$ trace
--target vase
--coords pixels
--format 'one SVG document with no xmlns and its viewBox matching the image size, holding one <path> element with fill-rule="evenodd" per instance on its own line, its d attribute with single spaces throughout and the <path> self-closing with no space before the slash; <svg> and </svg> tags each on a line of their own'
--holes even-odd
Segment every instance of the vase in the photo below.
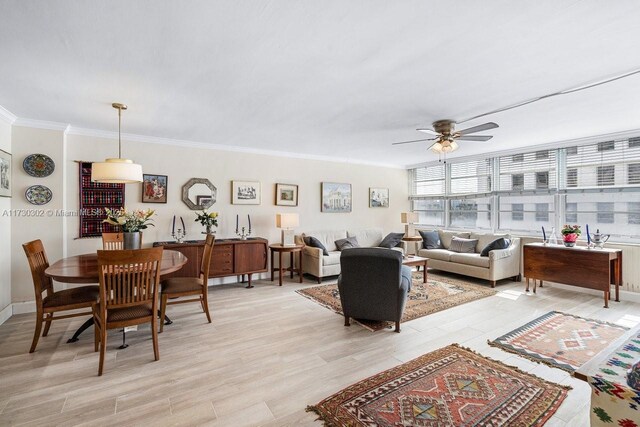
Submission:
<svg viewBox="0 0 640 427">
<path fill-rule="evenodd" d="M 215 234 L 215 231 L 212 230 L 212 226 L 206 226 L 206 231 L 201 234 Z"/>
<path fill-rule="evenodd" d="M 140 232 L 123 232 L 123 249 L 130 250 L 141 249 L 141 241 L 142 241 Z"/>
<path fill-rule="evenodd" d="M 576 233 L 569 233 L 571 234 L 567 234 L 563 235 L 563 242 L 566 247 L 574 247 L 576 243 L 578 236 Z"/>
</svg>

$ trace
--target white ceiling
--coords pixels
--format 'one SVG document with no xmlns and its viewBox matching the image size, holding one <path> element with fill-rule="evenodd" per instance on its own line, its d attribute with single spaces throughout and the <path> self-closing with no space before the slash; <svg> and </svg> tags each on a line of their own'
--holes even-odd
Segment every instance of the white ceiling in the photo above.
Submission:
<svg viewBox="0 0 640 427">
<path fill-rule="evenodd" d="M 0 104 L 19 117 L 66 123 L 76 127 L 115 131 L 118 117 L 109 105 L 115 101 L 129 104 L 123 120 L 123 132 L 157 137 L 397 165 L 413 164 L 435 159 L 423 143 L 391 147 L 392 142 L 421 138 L 415 128 L 443 118 L 458 120 L 544 94 L 613 76 L 640 67 L 640 2 L 635 0 L 605 1 L 433 1 L 373 0 L 187 1 L 163 0 L 67 1 L 3 0 L 0 4 Z M 640 74 L 597 88 L 548 100 L 466 123 L 458 128 L 495 120 L 500 126 L 489 143 L 463 142 L 457 155 L 467 155 L 640 128 Z"/>
</svg>

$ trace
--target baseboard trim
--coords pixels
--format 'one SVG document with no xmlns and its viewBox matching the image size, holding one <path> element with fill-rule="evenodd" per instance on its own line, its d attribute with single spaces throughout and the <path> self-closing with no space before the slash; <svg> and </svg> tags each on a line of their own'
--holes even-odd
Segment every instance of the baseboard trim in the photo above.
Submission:
<svg viewBox="0 0 640 427">
<path fill-rule="evenodd" d="M 0 325 L 1 325 L 12 316 L 13 312 L 13 306 L 10 302 L 4 309 L 0 310 Z"/>
<path fill-rule="evenodd" d="M 23 302 L 13 303 L 13 308 L 12 313 L 13 315 L 29 313 L 34 313 L 36 312 L 36 308 L 35 301 L 25 301 L 27 302 Z"/>
</svg>

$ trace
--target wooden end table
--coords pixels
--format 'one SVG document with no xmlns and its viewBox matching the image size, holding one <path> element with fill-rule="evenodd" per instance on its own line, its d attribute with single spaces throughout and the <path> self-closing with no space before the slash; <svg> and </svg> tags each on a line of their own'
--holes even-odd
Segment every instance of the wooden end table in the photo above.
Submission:
<svg viewBox="0 0 640 427">
<path fill-rule="evenodd" d="M 271 255 L 271 281 L 274 282 L 274 272 L 279 271 L 279 286 L 282 286 L 282 280 L 284 271 L 291 271 L 291 278 L 293 278 L 295 267 L 294 253 L 298 253 L 298 267 L 297 272 L 299 276 L 299 282 L 302 283 L 302 249 L 305 245 L 293 245 L 271 244 L 269 247 Z M 290 267 L 284 269 L 282 260 L 283 254 L 285 254 L 290 252 Z M 275 268 L 275 252 L 279 253 L 279 264 L 278 268 Z"/>
<path fill-rule="evenodd" d="M 405 258 L 403 258 L 402 264 L 410 267 L 414 266 L 418 268 L 418 272 L 421 265 L 423 269 L 423 283 L 426 284 L 427 282 L 427 270 L 428 258 L 421 257 L 417 256 L 408 256 Z"/>
<path fill-rule="evenodd" d="M 409 242 L 413 242 L 416 256 L 418 255 L 418 242 L 420 242 L 423 240 L 421 236 L 417 235 L 415 236 L 406 236 L 401 239 L 402 241 Z"/>
</svg>

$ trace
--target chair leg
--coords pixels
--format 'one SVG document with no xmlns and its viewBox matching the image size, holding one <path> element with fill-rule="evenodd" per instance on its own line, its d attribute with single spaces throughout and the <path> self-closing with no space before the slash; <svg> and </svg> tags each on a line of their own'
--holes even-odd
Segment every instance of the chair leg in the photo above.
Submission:
<svg viewBox="0 0 640 427">
<path fill-rule="evenodd" d="M 158 361 L 159 359 L 158 336 L 158 328 L 156 319 L 154 317 L 151 322 L 152 336 L 154 355 L 155 360 Z M 163 323 L 161 320 L 161 324 Z"/>
<path fill-rule="evenodd" d="M 162 333 L 163 331 L 164 322 L 167 303 L 168 298 L 167 294 L 163 293 L 161 295 L 161 300 L 160 321 L 160 327 L 159 332 Z"/>
<path fill-rule="evenodd" d="M 38 310 L 35 328 L 34 335 L 31 347 L 29 351 L 29 353 L 33 353 L 35 350 L 41 333 L 43 320 L 42 319 L 42 313 Z"/>
<path fill-rule="evenodd" d="M 395 324 L 395 331 L 396 333 L 400 333 L 400 321 L 396 321 Z"/>
<path fill-rule="evenodd" d="M 44 330 L 42 334 L 43 337 L 46 337 L 48 334 L 53 318 L 53 313 L 51 313 L 46 316 L 46 318 Z"/>
<path fill-rule="evenodd" d="M 206 287 L 205 288 L 201 300 L 203 305 L 204 311 L 208 320 L 208 323 L 211 323 L 211 318 L 208 305 L 208 295 Z"/>
<path fill-rule="evenodd" d="M 104 327 L 100 328 L 100 351 L 99 366 L 98 375 L 102 377 L 104 364 L 106 348 L 107 337 L 106 324 Z"/>
<path fill-rule="evenodd" d="M 350 326 L 350 317 L 346 315 L 344 315 L 345 321 L 344 326 Z"/>
</svg>

